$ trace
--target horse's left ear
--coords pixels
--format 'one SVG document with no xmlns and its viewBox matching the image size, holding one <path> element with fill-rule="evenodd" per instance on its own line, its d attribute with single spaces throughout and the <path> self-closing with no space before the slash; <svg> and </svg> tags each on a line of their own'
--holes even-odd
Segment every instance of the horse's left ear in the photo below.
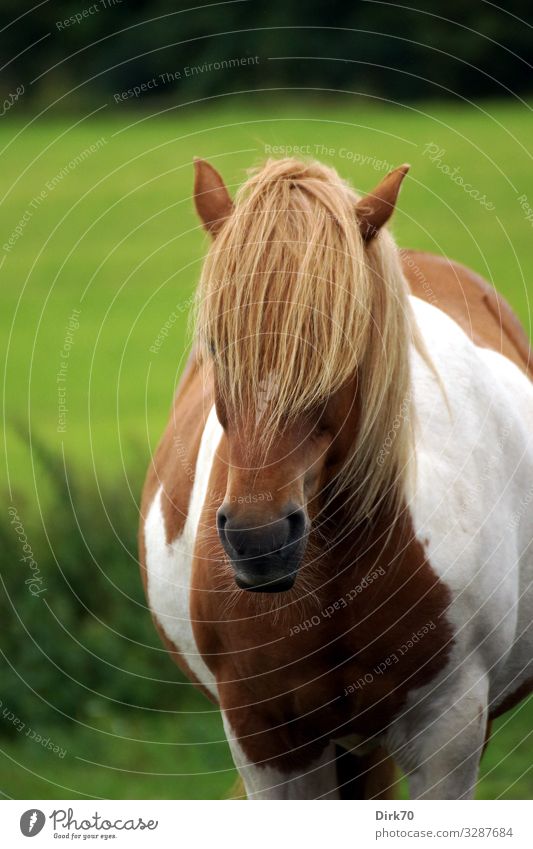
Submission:
<svg viewBox="0 0 533 849">
<path fill-rule="evenodd" d="M 205 229 L 214 237 L 218 232 L 225 220 L 233 212 L 233 204 L 222 177 L 214 167 L 206 161 L 195 157 L 194 162 L 195 177 L 194 182 L 194 199 L 196 210 Z"/>
<path fill-rule="evenodd" d="M 382 227 L 387 223 L 394 210 L 401 184 L 410 167 L 410 164 L 403 164 L 389 173 L 372 192 L 361 199 L 356 206 L 357 218 L 364 241 L 368 242 L 374 238 Z"/>
</svg>

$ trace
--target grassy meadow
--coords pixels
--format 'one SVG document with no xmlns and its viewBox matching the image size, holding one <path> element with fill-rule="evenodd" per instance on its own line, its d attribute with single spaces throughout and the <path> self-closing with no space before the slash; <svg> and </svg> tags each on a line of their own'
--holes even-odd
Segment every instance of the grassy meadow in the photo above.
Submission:
<svg viewBox="0 0 533 849">
<path fill-rule="evenodd" d="M 533 125 L 527 109 L 509 104 L 370 106 L 348 97 L 333 104 L 324 101 L 258 104 L 254 99 L 192 112 L 176 109 L 155 117 L 119 109 L 87 118 L 1 122 L 0 135 L 2 170 L 0 216 L 0 267 L 6 458 L 1 481 L 6 503 L 13 503 L 53 593 L 28 601 L 11 528 L 1 538 L 11 590 L 5 606 L 17 638 L 1 644 L 7 687 L 0 690 L 0 792 L 12 798 L 220 798 L 230 790 L 235 776 L 217 712 L 181 678 L 160 646 L 143 603 L 136 563 L 136 512 L 144 469 L 161 433 L 188 347 L 188 311 L 207 243 L 195 217 L 191 200 L 193 155 L 209 158 L 235 191 L 248 167 L 295 146 L 334 167 L 360 191 L 370 190 L 395 164 L 412 163 L 392 226 L 399 244 L 447 255 L 475 268 L 504 294 L 531 332 L 530 294 L 533 277 L 533 224 L 527 217 L 533 194 L 531 155 L 527 149 Z M 533 712 L 531 701 L 499 720 L 483 763 L 480 798 L 532 798 L 533 790 L 529 737 Z M 83 604 L 67 630 L 60 629 L 73 598 L 66 563 L 71 563 Z M 29 728 L 67 753 L 62 757 L 25 732 Z M 93 660 L 111 669 L 94 689 Z M 142 688 L 154 663 L 159 689 Z M 69 701 L 63 705 L 62 678 L 68 668 Z M 128 650 L 128 668 L 123 668 L 121 646 Z M 135 692 L 120 686 L 135 677 Z M 26 728 L 18 732 L 11 711 Z M 52 626 L 57 637 L 44 645 Z"/>
</svg>

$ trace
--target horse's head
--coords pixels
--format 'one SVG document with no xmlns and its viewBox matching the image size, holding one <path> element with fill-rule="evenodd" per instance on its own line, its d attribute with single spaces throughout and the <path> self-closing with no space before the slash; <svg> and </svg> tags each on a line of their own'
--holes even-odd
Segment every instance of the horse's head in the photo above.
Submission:
<svg viewBox="0 0 533 849">
<path fill-rule="evenodd" d="M 380 230 L 391 215 L 407 165 L 388 174 L 375 191 L 361 200 L 330 168 L 288 159 L 269 162 L 249 179 L 233 203 L 219 173 L 205 161 L 195 161 L 195 205 L 204 226 L 213 238 L 198 292 L 197 333 L 200 349 L 213 365 L 217 416 L 225 431 L 227 450 L 227 489 L 217 514 L 217 528 L 221 543 L 233 567 L 238 587 L 266 593 L 291 589 L 308 544 L 311 527 L 342 481 L 356 482 L 359 492 L 354 501 L 354 512 L 368 513 L 385 481 L 385 473 L 369 474 L 378 457 L 369 455 L 386 435 L 379 409 L 396 410 L 407 381 L 405 289 L 392 239 Z M 394 474 L 395 464 L 387 463 L 389 474 Z"/>
<path fill-rule="evenodd" d="M 226 496 L 217 513 L 217 529 L 224 549 L 235 569 L 237 583 L 241 588 L 265 592 L 276 592 L 291 589 L 307 546 L 312 521 L 316 518 L 329 486 L 348 454 L 357 422 L 354 382 L 350 382 L 321 405 L 302 412 L 294 420 L 281 423 L 274 438 L 268 437 L 263 440 L 260 432 L 250 445 L 247 436 L 268 425 L 249 420 L 261 414 L 257 409 L 236 412 L 228 406 L 221 395 L 217 395 L 217 411 L 226 433 L 228 449 L 228 470 Z"/>
</svg>

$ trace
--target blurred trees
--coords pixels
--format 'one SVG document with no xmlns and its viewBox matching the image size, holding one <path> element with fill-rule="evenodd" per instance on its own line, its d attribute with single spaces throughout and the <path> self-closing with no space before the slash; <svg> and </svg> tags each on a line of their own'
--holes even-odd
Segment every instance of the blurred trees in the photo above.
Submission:
<svg viewBox="0 0 533 849">
<path fill-rule="evenodd" d="M 105 102 L 114 105 L 113 95 L 164 74 L 181 72 L 181 79 L 148 89 L 130 103 L 157 98 L 173 103 L 248 89 L 291 88 L 347 89 L 397 100 L 445 97 L 455 93 L 468 98 L 530 92 L 531 86 L 531 4 L 525 0 L 509 0 L 502 9 L 482 0 L 467 5 L 461 0 L 412 0 L 419 8 L 392 2 L 368 2 L 276 0 L 267 3 L 232 1 L 217 5 L 183 4 L 183 9 L 168 0 L 61 0 L 43 3 L 24 15 L 19 0 L 3 0 L 0 9 L 0 54 L 5 64 L 0 81 L 2 98 L 22 83 L 26 86 L 25 106 L 42 106 L 58 100 L 67 109 Z M 258 63 L 199 71 L 187 75 L 184 69 L 239 57 L 258 57 Z"/>
</svg>

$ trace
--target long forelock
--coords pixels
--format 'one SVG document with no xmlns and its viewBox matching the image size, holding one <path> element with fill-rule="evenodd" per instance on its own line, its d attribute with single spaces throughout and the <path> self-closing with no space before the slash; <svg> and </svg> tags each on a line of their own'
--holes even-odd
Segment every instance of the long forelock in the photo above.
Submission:
<svg viewBox="0 0 533 849">
<path fill-rule="evenodd" d="M 375 488 L 393 482 L 383 480 L 387 468 L 392 475 L 400 474 L 397 467 L 404 464 L 408 424 L 394 432 L 393 445 L 383 449 L 391 422 L 409 402 L 408 345 L 410 341 L 409 306 L 396 246 L 385 231 L 366 249 L 355 219 L 357 196 L 333 170 L 319 163 L 284 159 L 270 160 L 250 177 L 237 195 L 235 209 L 213 243 L 205 263 L 198 292 L 196 322 L 198 344 L 206 357 L 214 353 L 218 392 L 231 409 L 254 409 L 256 433 L 249 436 L 259 441 L 279 431 L 286 422 L 324 401 L 357 373 L 363 398 L 358 440 L 343 476 L 366 487 L 363 499 L 365 510 L 376 496 Z M 388 451 L 382 466 L 378 460 L 380 450 Z"/>
</svg>

